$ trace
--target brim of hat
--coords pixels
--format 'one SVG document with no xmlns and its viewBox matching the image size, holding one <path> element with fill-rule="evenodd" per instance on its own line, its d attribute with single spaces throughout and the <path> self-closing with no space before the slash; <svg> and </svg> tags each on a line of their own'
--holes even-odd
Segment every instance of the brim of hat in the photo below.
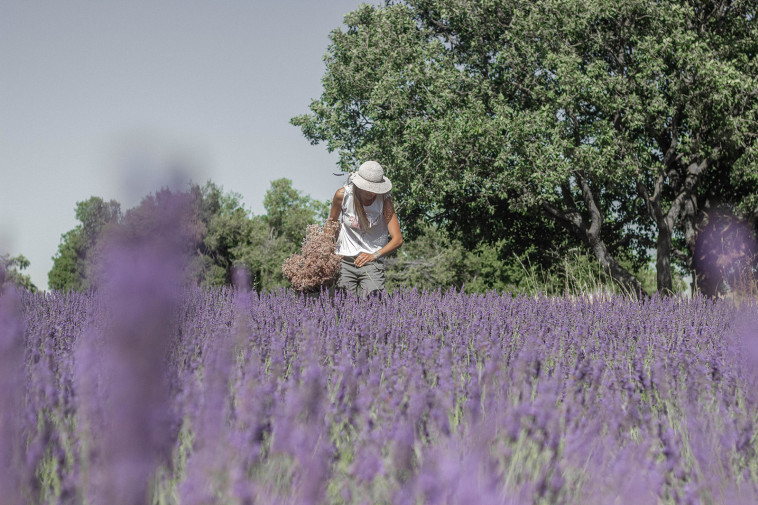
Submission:
<svg viewBox="0 0 758 505">
<path fill-rule="evenodd" d="M 392 188 L 392 184 L 387 177 L 383 177 L 383 181 L 378 183 L 369 181 L 363 178 L 356 174 L 352 181 L 356 187 L 363 190 L 372 192 L 377 194 L 381 194 L 388 193 Z"/>
</svg>

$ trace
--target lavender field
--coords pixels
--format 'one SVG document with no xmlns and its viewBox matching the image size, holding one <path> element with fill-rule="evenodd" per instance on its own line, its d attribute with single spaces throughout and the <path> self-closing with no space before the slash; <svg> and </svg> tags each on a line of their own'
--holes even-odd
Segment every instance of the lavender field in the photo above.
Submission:
<svg viewBox="0 0 758 505">
<path fill-rule="evenodd" d="M 136 268 L 96 294 L 62 293 L 35 294 L 7 292 L 0 297 L 2 504 L 418 504 L 551 504 L 758 503 L 757 406 L 758 323 L 754 305 L 668 298 L 637 300 L 616 296 L 603 299 L 519 297 L 509 295 L 398 291 L 380 298 L 307 297 L 287 291 L 261 295 L 241 289 L 175 289 L 150 272 Z"/>
</svg>

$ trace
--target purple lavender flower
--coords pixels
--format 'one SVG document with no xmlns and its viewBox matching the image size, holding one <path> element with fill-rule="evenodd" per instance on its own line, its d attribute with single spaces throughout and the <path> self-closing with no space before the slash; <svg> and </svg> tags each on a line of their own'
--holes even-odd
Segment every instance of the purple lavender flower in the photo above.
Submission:
<svg viewBox="0 0 758 505">
<path fill-rule="evenodd" d="M 19 294 L 12 288 L 0 288 L 0 487 L 3 503 L 10 505 L 20 505 L 25 502 L 22 498 L 22 486 L 26 479 L 23 454 L 24 444 L 23 408 L 24 384 L 24 333 L 23 322 L 21 318 Z"/>
<path fill-rule="evenodd" d="M 758 407 L 751 367 L 752 309 L 702 299 L 594 300 L 400 291 L 363 303 L 354 298 L 302 297 L 287 291 L 259 294 L 246 290 L 244 278 L 234 289 L 181 289 L 170 241 L 120 242 L 100 289 L 84 295 L 21 295 L 13 324 L 23 321 L 26 367 L 16 374 L 0 370 L 0 377 L 22 388 L 20 425 L 31 453 L 21 473 L 43 475 L 29 486 L 16 484 L 25 498 L 45 495 L 45 502 L 69 502 L 88 498 L 91 503 L 145 503 L 150 482 L 157 501 L 178 494 L 182 504 L 224 501 L 247 504 L 352 502 L 357 503 L 532 503 L 536 500 L 566 504 L 683 502 L 709 496 L 719 502 L 750 503 L 758 486 L 750 469 L 757 463 L 754 422 Z"/>
<path fill-rule="evenodd" d="M 168 354 L 172 338 L 172 324 L 175 320 L 183 263 L 177 231 L 182 208 L 178 203 L 174 208 L 167 204 L 154 218 L 155 233 L 144 237 L 116 236 L 106 247 L 106 256 L 100 270 L 101 275 L 98 295 L 104 305 L 104 318 L 101 324 L 90 327 L 81 340 L 77 354 L 79 379 L 84 394 L 80 399 L 89 413 L 94 435 L 95 459 L 92 463 L 93 502 L 120 505 L 139 505 L 145 503 L 150 481 L 157 466 L 168 461 L 172 444 L 172 429 L 175 424 L 169 394 Z"/>
</svg>

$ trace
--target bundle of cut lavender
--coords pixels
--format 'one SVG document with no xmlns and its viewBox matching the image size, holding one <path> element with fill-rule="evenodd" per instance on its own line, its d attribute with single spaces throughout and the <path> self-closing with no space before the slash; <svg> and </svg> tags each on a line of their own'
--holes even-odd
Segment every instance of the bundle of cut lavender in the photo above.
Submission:
<svg viewBox="0 0 758 505">
<path fill-rule="evenodd" d="M 293 289 L 303 292 L 312 292 L 332 285 L 336 278 L 340 267 L 341 256 L 335 254 L 335 238 L 340 225 L 338 222 L 327 220 L 324 226 L 316 225 L 309 225 L 306 230 L 306 236 L 303 242 L 301 254 L 294 254 L 286 259 L 282 267 L 282 272 L 290 282 Z"/>
</svg>

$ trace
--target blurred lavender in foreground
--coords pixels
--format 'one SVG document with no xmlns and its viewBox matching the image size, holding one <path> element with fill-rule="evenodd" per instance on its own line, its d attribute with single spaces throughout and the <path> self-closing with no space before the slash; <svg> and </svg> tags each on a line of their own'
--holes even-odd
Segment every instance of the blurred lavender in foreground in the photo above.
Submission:
<svg viewBox="0 0 758 505">
<path fill-rule="evenodd" d="M 0 282 L 0 494 L 3 504 L 12 505 L 19 505 L 23 503 L 21 491 L 25 479 L 23 451 L 25 447 L 23 436 L 24 430 L 23 418 L 24 408 L 24 334 L 19 295 L 12 287 L 2 288 Z"/>
<path fill-rule="evenodd" d="M 127 235 L 111 237 L 100 269 L 102 277 L 99 293 L 105 308 L 105 317 L 101 326 L 91 326 L 77 346 L 77 370 L 82 391 L 80 399 L 94 438 L 92 442 L 94 452 L 91 470 L 92 499 L 95 504 L 122 505 L 139 505 L 147 503 L 150 482 L 158 465 L 169 462 L 172 445 L 172 430 L 177 429 L 169 391 L 169 372 L 167 359 L 176 320 L 177 302 L 181 292 L 181 274 L 183 267 L 181 225 L 185 209 L 182 200 L 164 202 L 160 212 L 151 217 L 152 233 L 138 238 Z"/>
<path fill-rule="evenodd" d="M 755 400 L 758 401 L 758 300 L 751 303 L 747 303 L 742 305 L 735 319 L 734 329 L 729 342 L 733 354 L 731 356 L 738 362 L 742 364 L 745 375 L 744 380 L 751 381 L 754 387 L 748 392 L 756 396 Z"/>
<path fill-rule="evenodd" d="M 748 222 L 739 219 L 727 211 L 716 209 L 708 215 L 697 238 L 694 254 L 694 262 L 696 266 L 698 287 L 705 295 L 714 297 L 730 292 L 742 295 L 758 296 L 758 238 Z"/>
<path fill-rule="evenodd" d="M 162 249 L 141 242 L 119 250 L 117 274 L 96 293 L 25 297 L 21 300 L 27 347 L 27 403 L 36 414 L 21 420 L 35 454 L 37 503 L 124 503 L 260 505 L 302 503 L 339 505 L 364 504 L 603 504 L 758 503 L 758 400 L 755 373 L 756 306 L 745 301 L 739 305 L 702 298 L 580 299 L 408 291 L 396 291 L 379 300 L 337 296 L 304 297 L 290 290 L 259 294 L 248 290 L 244 275 L 235 275 L 235 288 L 170 290 L 172 262 L 163 262 Z M 72 347 L 76 349 L 78 381 L 70 382 Z M 162 421 L 176 416 L 175 430 Z"/>
</svg>

